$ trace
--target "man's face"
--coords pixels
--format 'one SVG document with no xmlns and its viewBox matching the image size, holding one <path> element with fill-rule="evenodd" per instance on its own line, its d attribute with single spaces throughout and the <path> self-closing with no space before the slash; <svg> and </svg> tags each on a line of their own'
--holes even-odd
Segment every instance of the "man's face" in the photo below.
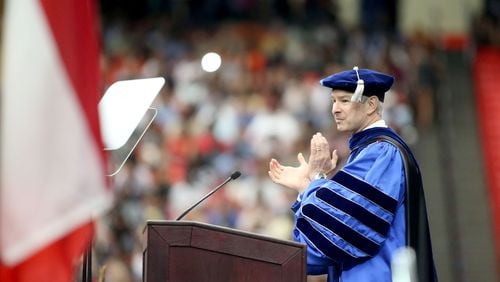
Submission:
<svg viewBox="0 0 500 282">
<path fill-rule="evenodd" d="M 333 104 L 332 107 L 332 114 L 334 117 L 337 128 L 340 132 L 346 132 L 355 133 L 360 131 L 368 125 L 368 109 L 366 104 L 357 102 L 351 102 L 351 98 L 353 94 L 349 92 L 341 90 L 333 90 L 331 95 Z"/>
</svg>

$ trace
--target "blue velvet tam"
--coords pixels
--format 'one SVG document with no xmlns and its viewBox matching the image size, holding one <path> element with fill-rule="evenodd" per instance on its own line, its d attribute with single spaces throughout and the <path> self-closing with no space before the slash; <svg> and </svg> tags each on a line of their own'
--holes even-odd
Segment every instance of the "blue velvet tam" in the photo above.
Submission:
<svg viewBox="0 0 500 282">
<path fill-rule="evenodd" d="M 384 101 L 385 94 L 391 87 L 394 81 L 393 77 L 382 73 L 367 69 L 358 69 L 359 76 L 359 80 L 361 80 L 364 87 L 361 91 L 363 96 L 377 96 L 380 101 Z M 358 83 L 358 75 L 355 69 L 336 73 L 320 80 L 320 84 L 333 90 L 342 90 L 355 93 Z"/>
</svg>

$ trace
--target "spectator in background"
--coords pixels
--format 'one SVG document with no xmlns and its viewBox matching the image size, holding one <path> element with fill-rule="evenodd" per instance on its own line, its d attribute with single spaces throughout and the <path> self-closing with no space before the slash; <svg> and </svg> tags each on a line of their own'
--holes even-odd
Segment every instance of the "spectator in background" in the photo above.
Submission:
<svg viewBox="0 0 500 282">
<path fill-rule="evenodd" d="M 293 148 L 295 144 L 301 135 L 299 123 L 291 113 L 280 108 L 281 102 L 281 94 L 275 91 L 272 91 L 264 97 L 266 105 L 249 124 L 245 133 L 245 137 L 252 147 L 255 154 L 259 157 L 265 157 L 274 152 L 283 150 L 288 151 Z"/>
</svg>

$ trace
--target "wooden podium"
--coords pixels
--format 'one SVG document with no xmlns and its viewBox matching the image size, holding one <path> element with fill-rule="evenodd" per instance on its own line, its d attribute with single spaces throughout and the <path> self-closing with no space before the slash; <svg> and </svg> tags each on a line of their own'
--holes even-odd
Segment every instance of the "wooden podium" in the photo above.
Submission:
<svg viewBox="0 0 500 282">
<path fill-rule="evenodd" d="M 143 254 L 143 281 L 150 282 L 168 281 L 173 282 L 181 281 L 190 282 L 231 282 L 246 281 L 250 282 L 281 281 L 285 282 L 306 281 L 306 245 L 224 227 L 189 221 L 148 221 L 144 233 L 145 244 Z"/>
</svg>

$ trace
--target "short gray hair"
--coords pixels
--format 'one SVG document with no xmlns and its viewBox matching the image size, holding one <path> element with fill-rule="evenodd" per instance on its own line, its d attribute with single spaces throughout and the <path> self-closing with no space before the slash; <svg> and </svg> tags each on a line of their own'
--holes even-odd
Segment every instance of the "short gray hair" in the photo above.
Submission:
<svg viewBox="0 0 500 282">
<path fill-rule="evenodd" d="M 377 97 L 378 103 L 376 111 L 381 117 L 383 113 L 383 102 L 381 101 L 380 100 L 377 96 L 374 97 Z M 362 96 L 361 101 L 363 103 L 365 103 L 368 99 L 370 97 L 366 96 Z"/>
</svg>

